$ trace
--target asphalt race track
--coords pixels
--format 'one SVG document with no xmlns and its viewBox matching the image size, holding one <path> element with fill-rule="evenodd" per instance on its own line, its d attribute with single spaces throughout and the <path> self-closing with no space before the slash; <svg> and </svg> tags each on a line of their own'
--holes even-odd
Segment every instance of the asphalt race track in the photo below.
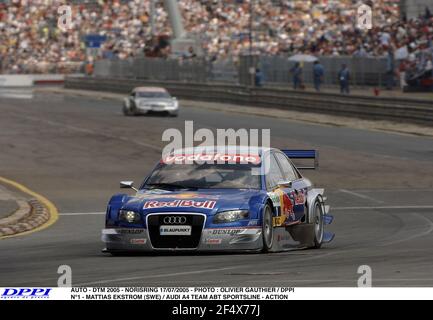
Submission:
<svg viewBox="0 0 433 320">
<path fill-rule="evenodd" d="M 373 270 L 373 286 L 433 286 L 433 138 L 302 123 L 279 119 L 220 112 L 188 107 L 182 109 L 179 118 L 168 118 L 157 116 L 123 117 L 119 102 L 48 94 L 38 94 L 32 99 L 0 98 L 0 176 L 12 179 L 47 197 L 57 206 L 61 216 L 56 224 L 42 231 L 0 241 L 0 286 L 57 286 L 57 267 L 64 264 L 71 266 L 73 285 L 100 286 L 357 286 L 359 265 L 369 265 Z M 336 234 L 335 240 L 320 250 L 306 250 L 272 254 L 195 254 L 113 257 L 101 253 L 100 231 L 103 227 L 105 205 L 112 194 L 119 192 L 118 182 L 123 179 L 141 181 L 159 159 L 163 145 L 161 134 L 167 128 L 183 128 L 185 120 L 194 120 L 194 128 L 271 128 L 272 146 L 288 148 L 317 148 L 320 152 L 321 170 L 306 173 L 317 185 L 325 187 L 335 221 L 331 228 Z"/>
</svg>

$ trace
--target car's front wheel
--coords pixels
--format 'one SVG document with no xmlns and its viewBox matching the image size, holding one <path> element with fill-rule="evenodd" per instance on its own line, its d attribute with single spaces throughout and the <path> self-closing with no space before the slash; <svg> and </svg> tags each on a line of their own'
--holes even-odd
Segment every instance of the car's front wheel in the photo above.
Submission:
<svg viewBox="0 0 433 320">
<path fill-rule="evenodd" d="M 133 116 L 138 115 L 136 107 L 134 102 L 127 98 L 125 98 L 123 102 L 123 106 L 122 111 L 125 116 Z"/>
<path fill-rule="evenodd" d="M 272 210 L 270 206 L 266 205 L 263 212 L 262 232 L 263 242 L 263 246 L 262 251 L 265 252 L 270 252 L 272 248 L 273 244 L 273 219 Z"/>
<path fill-rule="evenodd" d="M 123 115 L 126 116 L 130 116 L 131 114 L 128 108 L 124 105 L 122 109 Z"/>
</svg>

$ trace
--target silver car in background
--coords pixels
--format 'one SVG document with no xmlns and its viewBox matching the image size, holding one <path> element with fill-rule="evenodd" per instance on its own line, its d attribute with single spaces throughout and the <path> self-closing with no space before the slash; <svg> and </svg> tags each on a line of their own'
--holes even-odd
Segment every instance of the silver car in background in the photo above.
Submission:
<svg viewBox="0 0 433 320">
<path fill-rule="evenodd" d="M 167 115 L 175 117 L 178 115 L 179 105 L 177 99 L 171 96 L 166 89 L 157 87 L 138 87 L 133 89 L 129 97 L 124 99 L 123 108 L 123 112 L 125 116 L 145 114 L 155 112 L 169 114 Z"/>
</svg>

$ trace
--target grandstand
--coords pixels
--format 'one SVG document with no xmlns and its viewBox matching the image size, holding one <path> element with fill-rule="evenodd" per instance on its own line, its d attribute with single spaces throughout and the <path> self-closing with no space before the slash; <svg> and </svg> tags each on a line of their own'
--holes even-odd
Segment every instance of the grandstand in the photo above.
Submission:
<svg viewBox="0 0 433 320">
<path fill-rule="evenodd" d="M 190 36 L 199 40 L 206 58 L 213 61 L 236 57 L 250 52 L 250 30 L 253 35 L 253 53 L 263 55 L 288 55 L 298 53 L 306 53 L 322 56 L 384 56 L 390 46 L 396 49 L 407 46 L 410 54 L 418 50 L 432 47 L 433 27 L 433 17 L 426 15 L 416 19 L 406 21 L 400 20 L 400 0 L 363 1 L 373 6 L 374 17 L 372 30 L 359 30 L 356 26 L 356 9 L 362 1 L 348 0 L 254 0 L 251 7 L 251 0 L 178 0 L 185 29 Z M 99 59 L 127 59 L 133 57 L 149 56 L 166 57 L 170 55 L 169 39 L 172 33 L 167 14 L 162 1 L 155 0 L 155 7 L 151 18 L 150 1 L 134 0 L 104 0 L 70 1 L 34 0 L 6 0 L 0 3 L 0 65 L 2 73 L 39 73 L 56 72 L 67 73 L 83 70 L 83 62 Z M 57 26 L 58 6 L 69 3 L 73 8 L 72 23 L 68 31 L 62 32 Z M 98 51 L 86 49 L 85 36 L 90 34 L 103 35 L 107 39 Z"/>
</svg>

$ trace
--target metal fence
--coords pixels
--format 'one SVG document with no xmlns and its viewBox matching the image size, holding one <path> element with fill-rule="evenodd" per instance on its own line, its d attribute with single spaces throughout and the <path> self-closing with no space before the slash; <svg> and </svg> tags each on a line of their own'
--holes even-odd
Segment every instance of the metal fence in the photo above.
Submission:
<svg viewBox="0 0 433 320">
<path fill-rule="evenodd" d="M 321 57 L 319 60 L 324 68 L 323 84 L 328 85 L 338 85 L 338 74 L 341 68 L 342 64 L 346 64 L 350 70 L 351 76 L 351 84 L 355 86 L 382 86 L 385 84 L 386 62 L 386 58 L 368 58 L 346 57 Z M 286 84 L 292 81 L 292 75 L 289 70 L 294 66 L 294 62 L 290 62 L 286 57 L 266 56 L 259 57 L 258 65 L 263 73 L 265 83 L 273 84 Z M 305 84 L 313 84 L 313 63 L 303 63 L 303 78 Z"/>
<path fill-rule="evenodd" d="M 243 56 L 238 61 L 228 60 L 210 62 L 204 59 L 184 60 L 149 58 L 140 58 L 125 60 L 100 60 L 95 63 L 94 76 L 104 77 L 140 79 L 162 81 L 186 81 L 203 83 L 204 82 L 217 82 L 250 85 L 252 81 L 251 69 L 260 68 L 263 74 L 265 85 L 275 85 L 288 86 L 292 79 L 290 70 L 294 63 L 288 61 L 287 57 L 273 56 Z M 324 80 L 324 85 L 338 85 L 338 73 L 342 64 L 347 64 L 351 73 L 351 83 L 355 86 L 384 86 L 386 79 L 386 58 L 327 57 L 321 57 L 320 62 L 325 69 Z M 303 75 L 304 83 L 313 84 L 313 63 L 303 63 Z"/>
<path fill-rule="evenodd" d="M 215 81 L 236 83 L 238 73 L 234 64 L 227 61 L 220 61 L 213 63 L 209 63 L 203 60 L 199 59 L 183 61 L 182 60 L 150 58 L 136 58 L 138 59 L 120 60 L 101 60 L 96 62 L 94 74 L 101 77 L 112 77 L 154 80 L 188 81 L 201 82 L 206 82 Z"/>
</svg>

